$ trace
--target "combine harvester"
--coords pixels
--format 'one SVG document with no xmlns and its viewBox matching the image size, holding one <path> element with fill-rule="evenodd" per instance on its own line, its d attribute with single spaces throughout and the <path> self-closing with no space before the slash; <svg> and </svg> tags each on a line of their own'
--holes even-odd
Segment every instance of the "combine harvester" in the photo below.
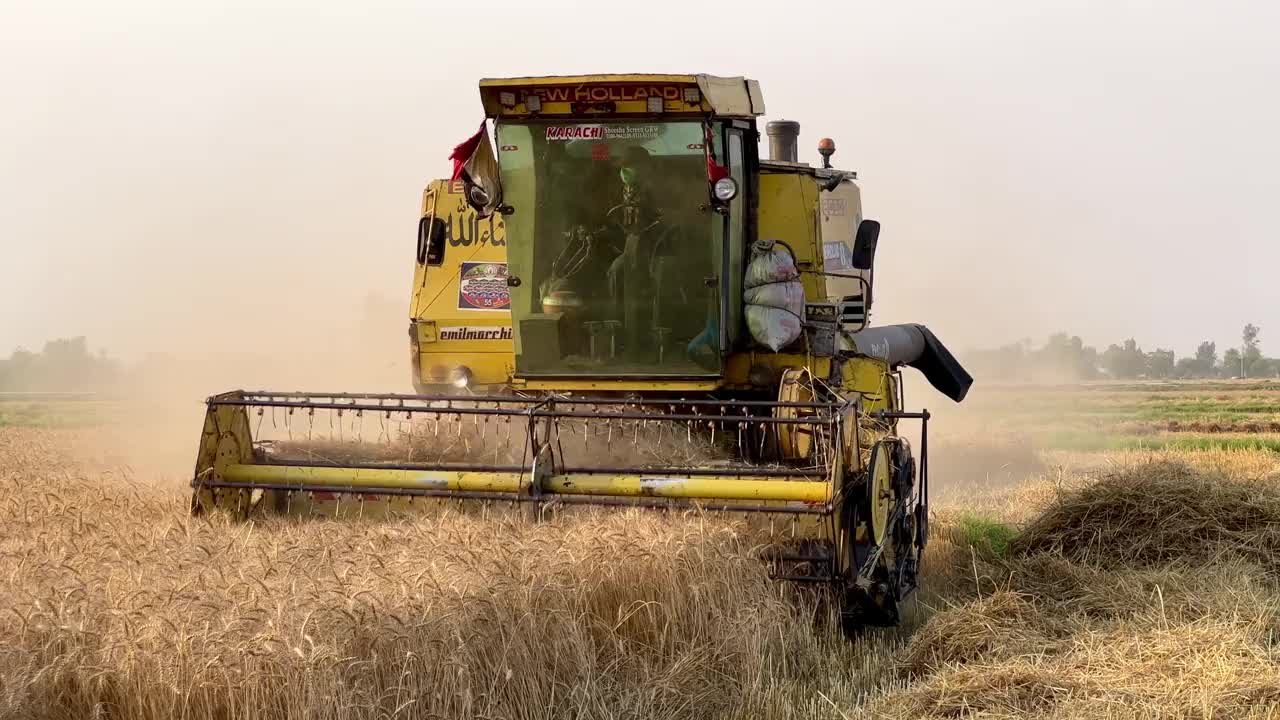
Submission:
<svg viewBox="0 0 1280 720">
<path fill-rule="evenodd" d="M 938 391 L 960 402 L 972 380 L 931 332 L 919 325 L 869 327 L 879 223 L 864 219 L 855 173 L 830 168 L 834 142 L 821 141 L 822 168 L 796 161 L 797 122 L 767 123 L 771 159 L 759 158 L 757 120 L 765 108 L 756 81 L 703 75 L 603 75 L 482 80 L 479 87 L 486 118 L 477 134 L 454 149 L 454 179 L 432 181 L 423 194 L 409 333 L 415 395 L 230 391 L 210 398 L 193 483 L 193 510 L 363 517 L 447 505 L 524 508 L 535 520 L 577 504 L 740 513 L 772 534 L 771 564 L 778 578 L 828 586 L 838 600 L 846 628 L 898 622 L 898 602 L 917 587 L 917 571 L 928 534 L 928 411 L 905 411 L 900 366 L 916 366 Z M 919 461 L 898 428 L 901 420 L 920 421 Z M 494 120 L 497 153 L 490 144 L 487 120 Z"/>
</svg>

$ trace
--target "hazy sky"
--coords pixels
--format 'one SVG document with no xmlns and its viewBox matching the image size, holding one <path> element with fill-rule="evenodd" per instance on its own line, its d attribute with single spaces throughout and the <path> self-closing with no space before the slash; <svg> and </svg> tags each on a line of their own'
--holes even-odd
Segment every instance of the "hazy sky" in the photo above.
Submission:
<svg viewBox="0 0 1280 720">
<path fill-rule="evenodd" d="M 1280 354 L 1280 218 L 1276 205 L 1280 159 L 1280 3 L 1270 2 L 772 2 L 766 4 L 669 2 L 357 3 L 18 2 L 0 0 L 0 351 L 79 333 L 123 356 L 169 348 L 333 344 L 345 330 L 370 291 L 389 296 L 403 326 L 422 183 L 448 171 L 446 155 L 482 118 L 475 83 L 483 76 L 629 71 L 741 74 L 760 79 L 771 118 L 802 122 L 802 157 L 826 134 L 838 140 L 837 164 L 860 172 L 867 216 L 882 220 L 876 320 L 926 322 L 953 346 L 968 347 L 1069 330 L 1099 344 L 1134 335 L 1144 344 L 1189 352 L 1204 337 L 1235 344 L 1245 321 L 1260 324 L 1264 349 Z"/>
</svg>

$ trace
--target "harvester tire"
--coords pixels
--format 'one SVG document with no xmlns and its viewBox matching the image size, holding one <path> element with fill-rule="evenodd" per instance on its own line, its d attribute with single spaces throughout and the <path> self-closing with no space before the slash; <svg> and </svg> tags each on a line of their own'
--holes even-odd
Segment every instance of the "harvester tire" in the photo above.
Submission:
<svg viewBox="0 0 1280 720">
<path fill-rule="evenodd" d="M 814 446 L 814 427 L 802 425 L 779 424 L 774 426 L 776 442 L 781 459 L 793 461 L 806 459 L 812 454 Z M 806 368 L 794 368 L 783 371 L 779 385 L 778 401 L 784 403 L 810 403 L 816 400 L 811 372 Z M 808 409 L 783 405 L 775 408 L 774 416 L 781 419 L 793 420 L 813 416 L 813 411 Z"/>
<path fill-rule="evenodd" d="M 867 627 L 883 627 L 897 625 L 899 619 L 897 577 L 885 554 L 881 552 L 866 577 L 860 577 L 860 573 L 876 550 L 876 544 L 872 541 L 869 484 L 865 484 L 857 499 L 851 498 L 846 502 L 843 520 L 845 551 L 849 560 L 849 574 L 840 590 L 841 620 L 842 629 L 847 636 L 853 637 Z"/>
</svg>

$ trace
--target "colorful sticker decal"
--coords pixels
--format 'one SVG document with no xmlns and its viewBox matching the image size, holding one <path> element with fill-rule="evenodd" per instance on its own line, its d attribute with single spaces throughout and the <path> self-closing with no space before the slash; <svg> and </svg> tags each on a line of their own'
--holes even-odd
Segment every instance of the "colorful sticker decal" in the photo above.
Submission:
<svg viewBox="0 0 1280 720">
<path fill-rule="evenodd" d="M 661 125 L 623 125 L 619 126 L 605 126 L 605 135 L 608 140 L 644 140 L 654 138 L 660 134 L 662 129 Z"/>
<path fill-rule="evenodd" d="M 654 138 L 661 134 L 662 129 L 661 125 L 628 125 L 570 125 L 560 126 L 550 125 L 546 127 L 545 136 L 546 141 L 567 141 L 586 140 L 599 141 L 622 140 L 645 140 Z"/>
<path fill-rule="evenodd" d="M 452 326 L 450 327 L 441 327 L 439 331 L 439 339 L 443 341 L 450 340 L 511 340 L 513 337 L 512 326 Z"/>
<path fill-rule="evenodd" d="M 599 125 L 555 126 L 549 125 L 545 131 L 545 139 L 549 141 L 587 140 L 605 140 L 604 127 Z"/>
<path fill-rule="evenodd" d="M 465 261 L 461 263 L 458 304 L 458 309 L 471 310 L 508 311 L 510 306 L 510 296 L 507 284 L 507 264 L 503 262 L 475 262 Z"/>
<path fill-rule="evenodd" d="M 824 270 L 828 272 L 850 269 L 852 268 L 852 254 L 850 249 L 844 242 L 837 241 L 824 243 Z"/>
<path fill-rule="evenodd" d="M 610 159 L 610 151 L 608 143 L 596 143 L 591 146 L 591 160 L 605 161 Z"/>
</svg>

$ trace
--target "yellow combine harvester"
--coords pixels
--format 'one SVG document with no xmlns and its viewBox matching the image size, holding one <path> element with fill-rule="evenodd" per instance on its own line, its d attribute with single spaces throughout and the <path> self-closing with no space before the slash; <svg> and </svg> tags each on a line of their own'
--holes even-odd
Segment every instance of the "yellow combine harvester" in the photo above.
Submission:
<svg viewBox="0 0 1280 720">
<path fill-rule="evenodd" d="M 210 398 L 193 485 L 196 512 L 221 507 L 236 513 L 369 515 L 449 504 L 525 507 L 535 519 L 573 505 L 641 506 L 744 514 L 773 533 L 772 564 L 779 578 L 827 585 L 836 593 L 847 626 L 896 623 L 898 601 L 914 589 L 928 520 L 927 412 L 904 411 L 901 365 L 918 367 L 938 390 L 959 402 L 972 380 L 928 329 L 917 325 L 869 327 L 878 223 L 864 219 L 854 173 L 830 168 L 834 142 L 821 141 L 822 167 L 796 162 L 797 123 L 768 122 L 771 159 L 759 158 L 757 119 L 765 111 L 759 86 L 751 80 L 700 75 L 603 75 L 483 80 L 479 86 L 487 123 L 454 151 L 455 177 L 429 183 L 421 207 L 409 331 L 415 395 L 230 391 Z M 898 424 L 920 419 L 919 463 Z"/>
</svg>

